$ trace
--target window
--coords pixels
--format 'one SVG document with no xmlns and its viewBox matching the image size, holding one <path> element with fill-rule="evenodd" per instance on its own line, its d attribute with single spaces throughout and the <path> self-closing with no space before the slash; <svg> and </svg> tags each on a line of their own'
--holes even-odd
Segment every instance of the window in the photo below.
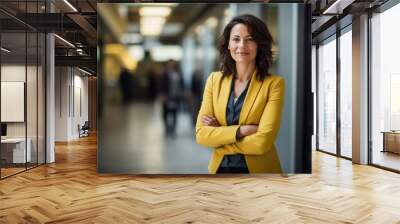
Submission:
<svg viewBox="0 0 400 224">
<path fill-rule="evenodd" d="M 336 154 L 336 91 L 336 52 L 336 36 L 331 36 L 326 42 L 319 45 L 318 52 L 318 122 L 318 149 L 328 152 Z"/>
<path fill-rule="evenodd" d="M 45 34 L 36 29 L 27 27 L 23 22 L 15 20 L 16 19 L 2 12 L 0 14 L 0 62 L 1 100 L 0 109 L 2 114 L 17 115 L 17 119 L 2 117 L 1 121 L 2 127 L 6 127 L 6 133 L 3 133 L 2 141 L 0 145 L 0 178 L 4 178 L 11 175 L 18 173 L 45 163 L 45 60 L 46 56 L 45 47 Z M 18 2 L 9 1 L 8 3 L 4 3 L 12 8 L 19 7 L 21 16 L 25 13 L 39 13 L 43 10 L 40 6 L 44 5 L 45 1 L 25 2 L 20 1 Z M 15 103 L 19 105 L 12 111 L 4 99 L 10 101 L 11 95 L 21 95 Z"/>
<path fill-rule="evenodd" d="M 379 14 L 375 14 L 371 19 L 371 39 L 372 43 L 371 66 L 371 97 L 370 101 L 371 107 L 371 126 L 372 154 L 371 156 L 373 164 L 397 170 L 400 170 L 400 136 L 400 132 L 395 132 L 400 130 L 400 102 L 399 98 L 400 94 L 400 64 L 398 60 L 398 55 L 400 51 L 400 44 L 398 41 L 400 38 L 400 32 L 397 28 L 400 20 L 400 4 L 399 4 Z"/>
<path fill-rule="evenodd" d="M 352 38 L 351 25 L 347 29 L 343 30 L 343 33 L 340 37 L 340 155 L 345 157 L 352 158 Z"/>
</svg>

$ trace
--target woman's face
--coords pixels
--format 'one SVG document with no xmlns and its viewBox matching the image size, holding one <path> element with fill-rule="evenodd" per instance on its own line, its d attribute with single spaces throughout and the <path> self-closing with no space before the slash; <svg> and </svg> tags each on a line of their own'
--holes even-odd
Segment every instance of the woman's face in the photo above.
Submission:
<svg viewBox="0 0 400 224">
<path fill-rule="evenodd" d="M 257 45 L 256 43 L 251 36 L 246 25 L 244 24 L 236 24 L 232 29 L 230 35 L 229 43 L 228 48 L 230 52 L 232 58 L 234 59 L 236 63 L 244 63 L 248 64 L 249 63 L 254 62 L 257 55 Z"/>
</svg>

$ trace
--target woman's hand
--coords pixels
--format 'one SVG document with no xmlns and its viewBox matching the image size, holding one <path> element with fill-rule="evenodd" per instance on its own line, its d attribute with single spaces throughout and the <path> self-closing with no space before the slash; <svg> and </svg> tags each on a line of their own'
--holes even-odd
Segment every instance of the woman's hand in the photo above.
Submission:
<svg viewBox="0 0 400 224">
<path fill-rule="evenodd" d="M 220 125 L 216 118 L 214 116 L 208 115 L 206 115 L 202 117 L 202 123 L 207 126 L 219 127 Z"/>
<path fill-rule="evenodd" d="M 239 129 L 239 138 L 243 137 L 248 136 L 257 132 L 258 128 L 258 125 L 241 125 Z"/>
<path fill-rule="evenodd" d="M 258 129 L 258 125 L 241 125 L 239 129 L 239 136 L 237 137 L 243 137 L 256 133 Z M 206 115 L 202 117 L 202 123 L 207 126 L 219 127 L 220 125 L 216 118 L 214 116 L 208 115 Z"/>
</svg>

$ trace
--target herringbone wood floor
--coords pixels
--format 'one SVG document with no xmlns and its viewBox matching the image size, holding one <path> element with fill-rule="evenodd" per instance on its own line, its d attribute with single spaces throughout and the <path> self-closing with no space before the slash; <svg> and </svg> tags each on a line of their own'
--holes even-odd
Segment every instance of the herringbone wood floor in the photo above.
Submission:
<svg viewBox="0 0 400 224">
<path fill-rule="evenodd" d="M 173 223 L 374 223 L 400 223 L 400 175 L 368 166 L 352 165 L 350 161 L 336 158 L 316 151 L 313 155 L 313 175 L 294 175 L 287 177 L 276 175 L 251 175 L 209 176 L 205 175 L 185 176 L 141 176 L 119 175 L 101 175 L 96 173 L 96 141 L 93 136 L 79 141 L 56 145 L 56 163 L 40 167 L 7 179 L 0 181 L 0 223 Z"/>
</svg>

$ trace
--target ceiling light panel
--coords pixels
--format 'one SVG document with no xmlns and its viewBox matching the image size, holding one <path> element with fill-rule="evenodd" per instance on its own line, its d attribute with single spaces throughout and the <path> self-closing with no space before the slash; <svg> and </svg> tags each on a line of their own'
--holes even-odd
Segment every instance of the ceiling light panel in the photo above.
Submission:
<svg viewBox="0 0 400 224">
<path fill-rule="evenodd" d="M 140 17 L 141 16 L 156 16 L 165 17 L 169 16 L 171 12 L 171 8 L 167 7 L 141 7 L 139 10 Z"/>
<path fill-rule="evenodd" d="M 153 35 L 158 35 L 161 33 L 163 26 L 165 22 L 165 18 L 163 17 L 142 17 L 140 20 L 140 31 L 142 35 L 150 35 L 155 36 Z"/>
<path fill-rule="evenodd" d="M 2 52 L 3 51 L 7 53 L 10 53 L 12 51 L 6 48 L 2 47 L 0 48 Z"/>
<path fill-rule="evenodd" d="M 65 4 L 67 4 L 74 12 L 78 12 L 78 10 L 67 0 L 63 0 Z"/>
<path fill-rule="evenodd" d="M 65 39 L 60 36 L 56 34 L 53 35 L 69 46 L 73 48 L 75 48 L 75 45 L 74 45 Z"/>
</svg>

